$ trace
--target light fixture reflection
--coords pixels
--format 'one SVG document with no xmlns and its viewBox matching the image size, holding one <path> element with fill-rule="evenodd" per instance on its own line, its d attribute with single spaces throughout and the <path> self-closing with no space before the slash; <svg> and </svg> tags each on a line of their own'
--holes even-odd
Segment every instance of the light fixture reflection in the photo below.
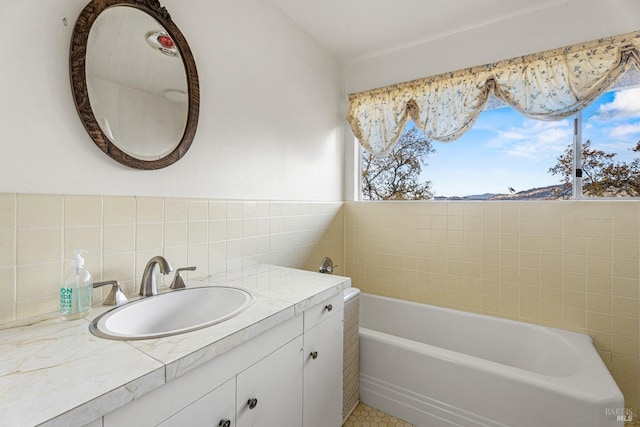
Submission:
<svg viewBox="0 0 640 427">
<path fill-rule="evenodd" d="M 153 31 L 146 34 L 146 39 L 148 44 L 154 49 L 168 56 L 173 57 L 178 57 L 178 51 L 174 41 L 166 32 L 162 31 Z"/>
</svg>

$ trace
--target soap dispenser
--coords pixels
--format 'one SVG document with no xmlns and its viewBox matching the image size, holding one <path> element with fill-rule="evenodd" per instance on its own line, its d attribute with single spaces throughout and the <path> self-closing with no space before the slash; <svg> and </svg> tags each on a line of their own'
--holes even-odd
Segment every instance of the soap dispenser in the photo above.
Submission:
<svg viewBox="0 0 640 427">
<path fill-rule="evenodd" d="M 70 264 L 70 267 L 64 277 L 62 286 L 60 288 L 60 314 L 63 320 L 71 320 L 78 319 L 88 315 L 91 308 L 92 300 L 93 281 L 90 273 L 84 267 L 84 259 L 80 250 L 76 250 Z"/>
</svg>

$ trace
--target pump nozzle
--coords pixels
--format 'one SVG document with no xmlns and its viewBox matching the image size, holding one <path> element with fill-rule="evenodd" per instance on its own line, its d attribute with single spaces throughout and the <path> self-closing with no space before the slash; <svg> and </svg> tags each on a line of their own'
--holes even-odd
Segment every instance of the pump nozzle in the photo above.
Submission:
<svg viewBox="0 0 640 427">
<path fill-rule="evenodd" d="M 72 265 L 76 267 L 81 267 L 83 266 L 85 261 L 83 255 L 84 254 L 88 252 L 85 250 L 79 249 L 75 249 L 73 258 L 71 260 Z"/>
</svg>

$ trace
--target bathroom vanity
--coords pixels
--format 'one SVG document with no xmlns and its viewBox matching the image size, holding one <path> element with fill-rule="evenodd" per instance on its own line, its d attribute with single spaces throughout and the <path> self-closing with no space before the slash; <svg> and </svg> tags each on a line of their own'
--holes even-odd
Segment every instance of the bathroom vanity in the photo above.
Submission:
<svg viewBox="0 0 640 427">
<path fill-rule="evenodd" d="M 134 341 L 115 341 L 95 337 L 88 332 L 88 320 L 68 322 L 53 318 L 0 330 L 0 347 L 7 358 L 0 372 L 0 425 L 91 426 L 236 426 L 340 426 L 342 421 L 342 346 L 343 290 L 351 285 L 348 278 L 321 274 L 273 266 L 260 265 L 194 282 L 187 282 L 189 286 L 233 286 L 249 290 L 255 296 L 252 305 L 239 315 L 222 323 L 201 330 L 163 338 Z M 102 310 L 95 310 L 91 317 L 98 316 Z"/>
</svg>

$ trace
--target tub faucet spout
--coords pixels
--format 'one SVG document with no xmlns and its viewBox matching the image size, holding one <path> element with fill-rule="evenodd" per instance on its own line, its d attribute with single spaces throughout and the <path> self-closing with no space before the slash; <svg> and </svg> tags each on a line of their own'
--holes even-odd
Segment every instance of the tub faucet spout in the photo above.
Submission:
<svg viewBox="0 0 640 427">
<path fill-rule="evenodd" d="M 155 256 L 148 262 L 143 273 L 139 295 L 146 297 L 149 296 L 158 295 L 158 290 L 155 274 L 155 266 L 158 265 L 161 273 L 165 275 L 173 271 L 173 269 L 169 262 L 163 256 Z"/>
</svg>

